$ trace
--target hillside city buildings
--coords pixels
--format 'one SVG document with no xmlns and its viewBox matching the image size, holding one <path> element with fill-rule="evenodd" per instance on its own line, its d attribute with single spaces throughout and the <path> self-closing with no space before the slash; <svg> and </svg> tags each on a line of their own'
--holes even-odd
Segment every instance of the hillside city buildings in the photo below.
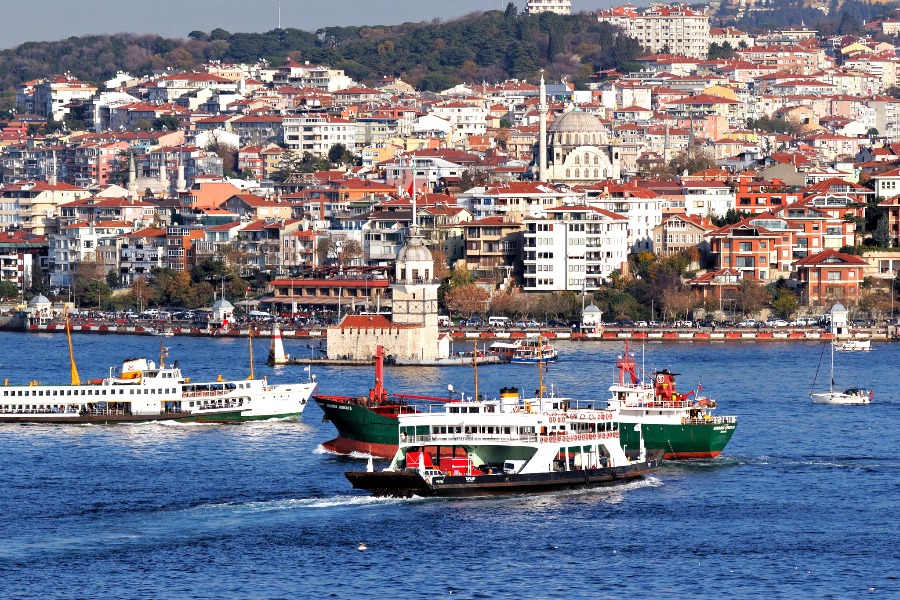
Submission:
<svg viewBox="0 0 900 600">
<path fill-rule="evenodd" d="M 0 129 L 0 277 L 24 291 L 36 276 L 57 289 L 70 287 L 79 263 L 97 260 L 123 287 L 160 269 L 190 270 L 203 258 L 239 260 L 242 274 L 269 273 L 276 303 L 334 306 L 341 300 L 317 285 L 293 284 L 306 275 L 353 268 L 363 275 L 334 290 L 367 306 L 379 300 L 417 221 L 416 248 L 424 248 L 447 268 L 465 267 L 485 289 L 528 292 L 593 291 L 628 272 L 630 255 L 689 253 L 698 276 L 688 282 L 700 297 L 746 278 L 765 283 L 788 281 L 806 304 L 857 298 L 865 279 L 885 282 L 896 275 L 900 254 L 892 250 L 900 241 L 900 99 L 891 96 L 900 60 L 893 44 L 867 36 L 823 35 L 803 27 L 753 36 L 733 28 L 711 28 L 707 13 L 681 5 L 624 6 L 596 12 L 597 19 L 619 27 L 646 48 L 634 73 L 598 72 L 585 90 L 543 78 L 497 82 L 463 82 L 438 94 L 420 94 L 408 83 L 390 76 L 363 83 L 330 66 L 290 61 L 282 65 L 208 63 L 202 71 L 141 76 L 121 72 L 98 89 L 67 73 L 24 82 L 16 92 L 17 111 Z M 860 226 L 873 203 L 883 211 L 882 252 L 851 255 L 845 250 L 874 235 Z M 688 151 L 709 157 L 708 169 L 671 173 L 668 165 Z M 336 160 L 330 169 L 314 171 L 303 160 L 327 158 L 334 148 L 361 158 L 355 165 Z M 412 266 L 399 289 L 432 297 L 431 271 L 423 284 Z M 570 12 L 570 2 L 528 0 L 527 12 Z M 70 125 L 45 136 L 34 132 L 50 118 Z M 731 58 L 707 58 L 711 42 L 734 49 Z M 361 252 L 342 257 L 342 248 L 358 247 Z M 781 124 L 778 130 L 756 126 L 761 122 Z"/>
</svg>

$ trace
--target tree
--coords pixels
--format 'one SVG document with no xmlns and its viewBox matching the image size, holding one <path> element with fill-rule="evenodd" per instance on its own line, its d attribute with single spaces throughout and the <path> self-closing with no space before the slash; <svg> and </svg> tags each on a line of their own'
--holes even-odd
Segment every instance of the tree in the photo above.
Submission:
<svg viewBox="0 0 900 600">
<path fill-rule="evenodd" d="M 211 256 L 198 259 L 191 273 L 192 282 L 198 283 L 204 281 L 212 282 L 221 280 L 226 278 L 227 270 L 224 262 Z"/>
<path fill-rule="evenodd" d="M 139 312 L 142 312 L 145 306 L 147 306 L 152 298 L 152 293 L 149 285 L 145 277 L 141 276 L 136 276 L 132 282 L 130 293 L 131 297 L 138 308 Z"/>
<path fill-rule="evenodd" d="M 486 310 L 488 301 L 490 296 L 486 290 L 474 284 L 469 284 L 450 290 L 444 295 L 444 303 L 446 307 L 456 313 L 460 313 L 470 317 L 474 314 L 482 313 Z"/>
<path fill-rule="evenodd" d="M 355 239 L 345 239 L 340 245 L 340 249 L 338 252 L 338 261 L 340 266 L 346 266 L 348 265 L 358 258 L 363 255 L 363 247 L 359 241 Z"/>
<path fill-rule="evenodd" d="M 109 286 L 105 283 L 106 270 L 104 264 L 98 260 L 96 255 L 86 255 L 80 263 L 76 264 L 73 282 L 73 293 L 76 303 L 83 305 L 88 305 L 94 300 L 98 299 L 96 286 L 91 287 L 92 284 L 102 283 L 106 291 L 106 295 L 109 295 Z"/>
<path fill-rule="evenodd" d="M 111 296 L 111 289 L 104 279 L 90 281 L 84 290 L 81 300 L 81 305 L 91 305 L 93 300 L 97 301 L 98 310 L 102 308 L 105 300 Z"/>
<path fill-rule="evenodd" d="M 105 280 L 107 284 L 111 288 L 117 288 L 121 283 L 119 275 L 115 268 L 109 270 L 106 274 Z"/>
<path fill-rule="evenodd" d="M 661 300 L 663 310 L 674 320 L 682 316 L 686 318 L 689 316 L 695 302 L 693 294 L 688 290 L 680 286 L 672 286 L 663 291 Z"/>
<path fill-rule="evenodd" d="M 17 298 L 19 295 L 19 291 L 17 286 L 13 282 L 9 281 L 0 281 L 0 299 L 11 298 Z"/>
<path fill-rule="evenodd" d="M 190 274 L 186 271 L 180 271 L 169 281 L 167 291 L 168 297 L 171 303 L 181 306 L 195 306 Z"/>
<path fill-rule="evenodd" d="M 237 162 L 237 148 L 220 140 L 217 132 L 213 132 L 208 139 L 205 149 L 216 154 L 222 160 L 223 166 L 223 172 L 226 174 L 235 174 Z"/>
<path fill-rule="evenodd" d="M 799 309 L 800 305 L 797 295 L 788 289 L 782 288 L 778 290 L 775 298 L 771 304 L 773 311 L 780 317 L 784 319 L 788 319 Z"/>
<path fill-rule="evenodd" d="M 31 277 L 31 281 L 26 293 L 29 298 L 42 294 L 47 290 L 43 270 L 40 264 L 40 259 L 35 255 L 32 262 Z"/>
<path fill-rule="evenodd" d="M 889 247 L 891 242 L 890 230 L 888 220 L 888 215 L 882 214 L 878 221 L 872 237 L 874 242 L 880 247 Z"/>
<path fill-rule="evenodd" d="M 180 128 L 180 122 L 176 116 L 172 115 L 162 115 L 151 122 L 152 128 L 156 130 L 163 130 L 174 131 Z"/>
<path fill-rule="evenodd" d="M 709 60 L 734 58 L 735 52 L 730 43 L 727 41 L 720 45 L 714 42 L 709 45 L 708 56 Z"/>
<path fill-rule="evenodd" d="M 717 166 L 713 156 L 698 145 L 693 144 L 671 160 L 670 165 L 671 169 L 678 175 L 685 173 L 690 174 L 713 168 Z"/>
<path fill-rule="evenodd" d="M 344 144 L 338 143 L 331 146 L 327 156 L 329 162 L 333 164 L 354 164 L 356 160 L 353 155 Z"/>
<path fill-rule="evenodd" d="M 765 305 L 770 298 L 769 292 L 764 285 L 748 278 L 742 278 L 737 287 L 735 294 L 735 306 L 743 315 L 748 316 L 758 313 Z"/>
</svg>

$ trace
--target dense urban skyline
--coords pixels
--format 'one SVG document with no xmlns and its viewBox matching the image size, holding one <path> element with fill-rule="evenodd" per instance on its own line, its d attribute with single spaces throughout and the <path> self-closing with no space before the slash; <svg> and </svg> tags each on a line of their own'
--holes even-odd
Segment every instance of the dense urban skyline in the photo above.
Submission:
<svg viewBox="0 0 900 600">
<path fill-rule="evenodd" d="M 74 36 L 123 33 L 157 34 L 169 37 L 186 37 L 193 30 L 210 31 L 219 27 L 232 32 L 262 32 L 276 28 L 279 23 L 279 4 L 281 27 L 313 31 L 326 26 L 382 25 L 455 18 L 474 11 L 504 9 L 509 0 L 459 0 L 453 3 L 419 2 L 408 0 L 335 0 L 324 4 L 310 0 L 268 0 L 252 3 L 252 11 L 244 0 L 211 0 L 207 2 L 184 2 L 177 0 L 159 0 L 152 5 L 152 12 L 147 9 L 149 5 L 131 0 L 112 2 L 108 0 L 83 0 L 76 6 L 66 5 L 56 0 L 33 0 L 27 3 L 11 3 L 4 7 L 3 18 L 0 22 L 0 48 L 10 48 L 29 41 L 52 41 Z M 572 0 L 573 12 L 605 8 L 613 4 L 607 0 Z M 524 9 L 526 0 L 515 0 L 520 11 Z"/>
</svg>

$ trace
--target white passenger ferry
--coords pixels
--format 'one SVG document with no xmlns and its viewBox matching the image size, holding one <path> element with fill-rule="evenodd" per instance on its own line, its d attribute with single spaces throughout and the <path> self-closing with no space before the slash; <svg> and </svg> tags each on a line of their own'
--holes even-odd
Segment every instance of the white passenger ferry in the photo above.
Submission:
<svg viewBox="0 0 900 600">
<path fill-rule="evenodd" d="M 71 385 L 44 385 L 34 381 L 26 385 L 10 385 L 5 381 L 0 390 L 0 422 L 63 423 L 103 423 L 166 420 L 224 422 L 299 417 L 317 386 L 314 376 L 310 375 L 305 383 L 271 385 L 264 379 L 228 380 L 194 382 L 184 376 L 176 363 L 172 366 L 165 366 L 166 349 L 161 346 L 159 366 L 145 358 L 137 358 L 124 361 L 120 369 L 111 368 L 108 377 L 81 383 L 71 352 L 71 340 L 69 336 L 72 381 Z"/>
</svg>

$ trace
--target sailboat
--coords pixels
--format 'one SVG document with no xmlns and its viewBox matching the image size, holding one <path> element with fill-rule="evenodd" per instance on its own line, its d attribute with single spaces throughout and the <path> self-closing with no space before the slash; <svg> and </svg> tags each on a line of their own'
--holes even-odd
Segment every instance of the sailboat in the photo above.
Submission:
<svg viewBox="0 0 900 600">
<path fill-rule="evenodd" d="M 831 358 L 829 382 L 829 388 L 827 392 L 809 392 L 813 403 L 821 404 L 842 405 L 859 405 L 870 404 L 874 395 L 872 390 L 868 390 L 861 388 L 850 388 L 842 392 L 834 391 L 834 353 L 835 347 L 833 343 L 829 343 L 831 354 Z"/>
</svg>

